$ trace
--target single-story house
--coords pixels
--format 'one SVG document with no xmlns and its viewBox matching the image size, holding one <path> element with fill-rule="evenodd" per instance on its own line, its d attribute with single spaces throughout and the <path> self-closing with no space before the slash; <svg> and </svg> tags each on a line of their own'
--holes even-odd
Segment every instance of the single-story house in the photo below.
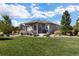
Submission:
<svg viewBox="0 0 79 59">
<path fill-rule="evenodd" d="M 36 31 L 37 34 L 46 33 L 51 30 L 53 31 L 58 29 L 60 26 L 59 25 L 46 20 L 35 20 L 33 21 L 29 21 L 31 22 L 21 24 L 20 27 L 22 30 L 29 31 Z"/>
</svg>

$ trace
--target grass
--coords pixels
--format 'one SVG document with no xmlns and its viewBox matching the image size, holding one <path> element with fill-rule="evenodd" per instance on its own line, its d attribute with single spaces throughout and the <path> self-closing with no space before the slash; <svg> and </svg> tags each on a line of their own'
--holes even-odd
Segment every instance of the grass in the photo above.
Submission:
<svg viewBox="0 0 79 59">
<path fill-rule="evenodd" d="M 56 37 L 52 38 L 48 37 L 27 37 L 21 36 L 19 37 L 11 38 L 8 40 L 0 40 L 0 55 L 3 56 L 71 56 L 75 55 L 76 57 L 78 55 L 79 57 L 79 37 Z"/>
</svg>

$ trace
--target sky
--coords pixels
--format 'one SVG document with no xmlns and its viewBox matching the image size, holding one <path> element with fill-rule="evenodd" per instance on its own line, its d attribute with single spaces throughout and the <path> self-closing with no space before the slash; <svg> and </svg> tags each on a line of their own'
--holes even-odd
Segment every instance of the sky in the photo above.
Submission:
<svg viewBox="0 0 79 59">
<path fill-rule="evenodd" d="M 22 23 L 24 23 L 35 20 L 47 20 L 57 24 L 60 24 L 61 18 L 63 14 L 64 11 L 66 10 L 70 13 L 71 17 L 71 22 L 72 20 L 71 25 L 74 26 L 76 22 L 76 21 L 79 17 L 79 4 L 77 3 L 3 3 L 1 4 L 0 5 L 0 20 L 2 20 L 1 14 L 2 15 L 9 15 L 9 16 L 11 19 L 12 23 L 14 26 L 18 26 Z"/>
</svg>

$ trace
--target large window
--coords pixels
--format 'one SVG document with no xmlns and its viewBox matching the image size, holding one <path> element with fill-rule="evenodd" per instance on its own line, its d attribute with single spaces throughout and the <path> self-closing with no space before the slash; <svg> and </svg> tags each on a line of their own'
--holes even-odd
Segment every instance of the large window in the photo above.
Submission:
<svg viewBox="0 0 79 59">
<path fill-rule="evenodd" d="M 34 25 L 34 30 L 36 30 L 36 25 Z"/>
</svg>

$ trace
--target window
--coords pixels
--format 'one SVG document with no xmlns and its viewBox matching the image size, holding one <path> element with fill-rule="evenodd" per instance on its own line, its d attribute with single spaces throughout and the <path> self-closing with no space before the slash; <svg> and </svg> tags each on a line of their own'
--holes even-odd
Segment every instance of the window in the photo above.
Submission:
<svg viewBox="0 0 79 59">
<path fill-rule="evenodd" d="M 36 25 L 34 25 L 34 30 L 36 30 Z"/>
</svg>

